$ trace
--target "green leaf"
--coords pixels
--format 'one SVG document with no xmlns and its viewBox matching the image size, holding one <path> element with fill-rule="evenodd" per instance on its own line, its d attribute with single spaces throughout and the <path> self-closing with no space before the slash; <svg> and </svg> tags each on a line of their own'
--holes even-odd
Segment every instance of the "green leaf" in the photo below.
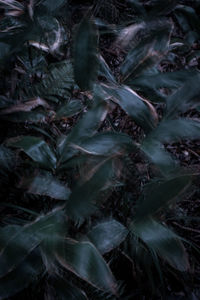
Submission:
<svg viewBox="0 0 200 300">
<path fill-rule="evenodd" d="M 40 195 L 45 195 L 55 199 L 62 200 L 66 200 L 68 199 L 71 192 L 69 188 L 58 180 L 56 177 L 52 176 L 52 174 L 48 172 L 47 172 L 40 175 L 34 177 L 30 184 L 29 183 L 27 192 L 30 193 Z M 25 184 L 26 186 L 26 182 L 21 184 Z M 30 180 L 31 179 L 27 180 L 30 181 Z"/>
<path fill-rule="evenodd" d="M 100 223 L 95 226 L 91 229 L 87 235 L 90 240 L 96 247 L 100 252 L 102 254 L 104 254 L 119 246 L 123 241 L 126 237 L 128 233 L 128 231 L 122 224 L 117 221 L 113 219 L 109 221 Z"/>
<path fill-rule="evenodd" d="M 182 86 L 184 81 L 185 81 L 197 74 L 197 72 L 195 71 L 181 70 L 182 71 L 167 72 L 163 73 L 159 72 L 157 72 L 154 74 L 142 74 L 141 76 L 134 78 L 129 78 L 126 82 L 127 85 L 132 85 L 130 86 L 138 88 L 140 87 L 142 91 L 145 88 L 147 88 L 155 90 L 162 88 L 177 88 Z"/>
<path fill-rule="evenodd" d="M 150 250 L 155 251 L 161 258 L 165 260 L 173 267 L 181 271 L 187 271 L 189 267 L 189 263 L 187 257 L 183 244 L 181 242 L 179 237 L 168 228 L 160 224 L 152 219 L 146 219 L 139 222 L 135 222 L 131 224 L 130 228 L 132 233 L 133 233 L 139 238 L 147 245 Z"/>
<path fill-rule="evenodd" d="M 77 224 L 81 224 L 84 220 L 84 219 L 94 212 L 95 208 L 94 203 L 101 190 L 103 189 L 108 181 L 112 175 L 112 160 L 106 160 L 101 162 L 91 170 L 88 172 L 86 182 L 82 183 L 78 183 L 76 187 L 73 189 L 69 199 L 66 205 L 66 212 L 69 217 L 74 220 Z"/>
<path fill-rule="evenodd" d="M 57 109 L 55 119 L 56 117 L 56 120 L 60 119 L 64 117 L 64 118 L 68 118 L 73 116 L 82 111 L 83 107 L 82 103 L 78 99 L 76 100 L 72 100 L 68 102 L 65 104 L 63 104 Z"/>
<path fill-rule="evenodd" d="M 97 34 L 93 23 L 91 20 L 83 19 L 78 28 L 76 34 L 75 38 L 74 51 L 74 71 L 75 79 L 77 83 L 82 90 L 90 90 L 92 87 L 92 85 L 96 79 L 97 73 L 98 64 L 97 51 Z"/>
<path fill-rule="evenodd" d="M 12 239 L 15 234 L 18 233 L 18 232 L 21 228 L 21 226 L 15 225 L 8 225 L 4 227 L 1 227 L 0 232 L 0 254 L 1 252 L 10 239 Z"/>
<path fill-rule="evenodd" d="M 75 125 L 70 133 L 67 137 L 63 137 L 58 143 L 58 146 L 57 146 L 60 157 L 60 163 L 64 163 L 67 159 L 71 158 L 77 151 L 73 150 L 72 152 L 69 151 L 69 147 L 70 143 L 77 144 L 78 144 L 78 146 L 83 138 L 88 138 L 95 134 L 102 121 L 105 119 L 107 112 L 107 107 L 106 102 L 100 102 L 86 113 L 80 121 Z"/>
<path fill-rule="evenodd" d="M 164 146 L 158 141 L 154 139 L 151 139 L 147 137 L 143 142 L 141 146 L 141 150 L 145 153 L 152 163 L 154 163 L 160 170 L 164 176 L 166 176 L 171 173 L 175 172 L 177 164 L 176 165 L 176 161 L 174 161 L 169 153 L 165 151 Z"/>
<path fill-rule="evenodd" d="M 126 86 L 108 86 L 104 84 L 102 87 L 107 93 L 109 95 L 113 97 L 113 101 L 114 101 L 119 104 L 124 111 L 133 118 L 133 120 L 145 130 L 148 131 L 152 130 L 155 125 L 157 117 L 157 115 L 153 107 L 146 104 L 146 101 L 142 98 L 135 92 L 133 90 Z"/>
<path fill-rule="evenodd" d="M 61 265 L 70 271 L 76 274 L 77 276 L 86 281 L 90 284 L 100 289 L 111 292 L 116 295 L 116 285 L 112 274 L 109 268 L 105 262 L 103 258 L 93 245 L 89 242 L 79 242 L 67 238 L 63 247 L 60 247 L 56 253 L 57 259 Z"/>
<path fill-rule="evenodd" d="M 181 119 L 171 120 L 163 120 L 157 127 L 147 138 L 147 140 L 152 139 L 165 143 L 177 142 L 183 139 L 188 139 L 186 138 L 193 139 L 198 139 L 200 136 L 200 122 L 189 119 L 183 118 L 179 118 Z"/>
<path fill-rule="evenodd" d="M 30 253 L 30 254 L 19 266 L 10 272 L 4 277 L 0 279 L 0 299 L 6 299 L 14 295 L 19 292 L 28 287 L 31 282 L 38 279 L 38 275 L 43 272 L 43 266 L 41 258 L 41 257 L 36 250 Z M 14 252 L 13 255 L 15 255 Z"/>
<path fill-rule="evenodd" d="M 54 154 L 46 142 L 45 142 L 41 139 L 37 137 L 29 136 L 22 136 L 14 139 L 10 139 L 7 143 L 9 147 L 19 148 L 28 155 L 31 159 L 37 163 L 38 163 L 43 167 L 49 169 L 55 168 L 56 166 L 56 158 Z"/>
<path fill-rule="evenodd" d="M 45 123 L 46 121 L 47 113 L 41 110 L 33 110 L 35 111 L 27 112 L 17 112 L 10 114 L 1 116 L 3 120 L 7 120 L 11 122 L 18 123 L 23 123 L 28 122 L 29 124 L 32 123 Z"/>
<path fill-rule="evenodd" d="M 152 215 L 156 213 L 159 209 L 166 205 L 170 202 L 174 200 L 182 194 L 188 187 L 191 181 L 190 180 L 190 176 L 186 175 L 176 177 L 167 179 L 164 181 L 153 183 L 147 184 L 144 191 L 142 199 L 138 202 L 138 207 L 136 211 L 136 219 L 141 219 L 148 216 L 148 215 Z"/>
<path fill-rule="evenodd" d="M 177 165 L 175 161 L 172 159 L 171 155 L 166 152 L 163 143 L 179 142 L 180 140 L 189 138 L 191 139 L 195 139 L 199 138 L 200 134 L 200 122 L 182 118 L 183 119 L 169 120 L 164 120 L 144 139 L 140 149 L 150 158 L 150 160 L 154 163 L 159 167 L 163 174 L 165 176 L 175 171 Z"/>
<path fill-rule="evenodd" d="M 175 117 L 178 113 L 183 113 L 189 109 L 190 109 L 199 105 L 200 82 L 200 74 L 197 73 L 197 74 L 187 80 L 185 84 L 176 92 L 171 95 L 167 98 L 167 106 L 165 114 L 165 118 L 171 118 Z"/>
<path fill-rule="evenodd" d="M 38 218 L 33 222 L 23 227 L 20 226 L 16 227 L 3 228 L 0 232 L 0 242 L 5 241 L 4 247 L 1 249 L 0 256 L 0 277 L 2 277 L 9 273 L 16 268 L 19 264 L 23 262 L 30 253 L 44 240 L 50 235 L 53 243 L 54 237 L 52 233 L 53 231 L 60 232 L 63 227 L 63 215 L 60 211 L 56 211 L 45 216 L 42 216 Z M 7 236 L 7 240 L 5 236 L 7 232 L 11 232 L 11 237 Z"/>
<path fill-rule="evenodd" d="M 140 40 L 138 44 L 134 46 L 132 50 L 128 54 L 125 59 L 121 67 L 121 72 L 123 80 L 127 79 L 130 75 L 137 76 L 145 70 L 150 67 L 158 63 L 161 58 L 164 54 L 164 53 L 168 51 L 169 42 L 171 29 L 171 25 L 169 23 L 163 22 L 158 23 L 158 20 L 157 23 L 153 22 L 147 22 L 145 28 L 148 34 Z"/>
<path fill-rule="evenodd" d="M 18 228 L 18 231 L 14 234 L 12 234 L 11 238 L 7 240 L 0 252 L 0 277 L 2 277 L 14 270 L 20 263 L 22 263 L 25 258 L 39 245 L 40 241 L 41 240 L 37 237 L 33 235 L 27 234 L 27 233 L 22 226 L 22 228 Z M 0 240 L 5 240 L 5 239 L 4 235 L 6 231 L 5 230 L 0 232 Z"/>
<path fill-rule="evenodd" d="M 100 54 L 99 57 L 99 75 L 104 77 L 106 78 L 108 82 L 115 83 L 115 84 L 117 83 L 115 78 L 110 69 L 108 65 L 104 59 Z"/>
<path fill-rule="evenodd" d="M 101 133 L 97 134 L 92 137 L 84 139 L 79 145 L 73 144 L 72 147 L 88 154 L 93 155 L 111 156 L 115 154 L 117 155 L 121 155 L 126 151 L 132 151 L 134 145 L 130 137 L 127 135 L 119 133 L 109 132 L 105 132 L 107 133 Z"/>
</svg>

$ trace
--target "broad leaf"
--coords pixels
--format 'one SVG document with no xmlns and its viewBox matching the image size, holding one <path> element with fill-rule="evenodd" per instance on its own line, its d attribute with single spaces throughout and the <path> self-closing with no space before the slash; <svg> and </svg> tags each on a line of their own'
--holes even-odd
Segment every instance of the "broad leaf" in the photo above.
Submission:
<svg viewBox="0 0 200 300">
<path fill-rule="evenodd" d="M 102 121 L 105 119 L 107 112 L 107 107 L 105 102 L 101 102 L 95 106 L 87 112 L 79 122 L 75 125 L 70 133 L 67 137 L 63 137 L 58 143 L 58 149 L 60 157 L 60 163 L 62 163 L 73 156 L 77 151 L 72 151 L 72 154 L 69 150 L 69 147 L 70 143 L 76 144 L 80 144 L 81 140 L 84 138 L 88 138 L 95 134 Z"/>
<path fill-rule="evenodd" d="M 171 120 L 163 120 L 159 125 L 147 138 L 148 141 L 148 139 L 152 139 L 165 143 L 177 142 L 183 139 L 188 139 L 186 138 L 193 139 L 198 139 L 200 136 L 200 122 L 192 120 L 193 119 L 179 118 L 181 119 Z"/>
<path fill-rule="evenodd" d="M 69 199 L 66 205 L 66 211 L 67 215 L 77 223 L 80 224 L 84 221 L 84 219 L 94 212 L 96 208 L 94 205 L 100 192 L 105 186 L 107 182 L 108 182 L 112 175 L 112 160 L 105 160 L 88 172 L 87 177 L 90 177 L 86 182 L 82 183 L 78 183 L 76 187 L 73 189 Z"/>
<path fill-rule="evenodd" d="M 11 139 L 7 142 L 8 146 L 21 149 L 24 152 L 34 161 L 38 163 L 45 168 L 50 169 L 55 168 L 56 166 L 56 158 L 53 152 L 47 144 L 46 142 L 45 142 L 41 139 L 37 137 L 31 136 L 20 136 L 22 137 L 18 137 L 15 139 Z"/>
<path fill-rule="evenodd" d="M 168 51 L 169 41 L 171 29 L 171 24 L 161 22 L 159 25 L 158 20 L 156 25 L 155 22 L 150 22 L 145 24 L 148 34 L 136 45 L 130 51 L 126 57 L 121 67 L 121 71 L 123 78 L 123 80 L 128 78 L 130 75 L 137 76 L 145 70 L 150 67 L 158 63 L 161 57 L 164 53 Z"/>
<path fill-rule="evenodd" d="M 112 86 L 102 85 L 103 89 L 107 92 L 107 94 L 113 97 L 113 101 L 117 102 L 126 113 L 132 117 L 134 121 L 140 125 L 144 130 L 149 131 L 153 129 L 157 120 L 157 115 L 153 107 L 148 102 L 127 86 Z"/>
<path fill-rule="evenodd" d="M 168 228 L 160 224 L 152 219 L 146 219 L 139 222 L 132 223 L 130 227 L 132 232 L 146 244 L 151 250 L 156 252 L 159 256 L 165 260 L 172 266 L 181 271 L 185 271 L 189 269 L 189 265 L 186 253 L 183 245 L 181 242 L 179 237 Z"/>
<path fill-rule="evenodd" d="M 63 215 L 60 211 L 56 211 L 45 216 L 40 217 L 33 222 L 23 227 L 22 226 L 13 228 L 9 227 L 9 231 L 12 234 L 10 239 L 8 239 L 4 246 L 1 250 L 0 255 L 0 277 L 4 276 L 9 273 L 16 268 L 19 264 L 23 262 L 30 253 L 39 246 L 40 243 L 44 240 L 50 235 L 52 240 L 53 240 L 52 230 L 56 230 L 56 232 L 60 232 L 62 230 L 64 222 L 63 219 Z M 5 240 L 5 235 L 7 231 L 5 228 L 0 231 L 0 241 Z"/>
<path fill-rule="evenodd" d="M 141 146 L 141 150 L 145 153 L 152 163 L 154 163 L 160 170 L 164 176 L 165 176 L 175 171 L 177 165 L 176 161 L 172 159 L 171 155 L 166 151 L 165 150 L 163 144 L 158 141 L 154 139 L 151 139 L 145 138 Z"/>
<path fill-rule="evenodd" d="M 63 104 L 57 109 L 55 118 L 58 119 L 64 118 L 68 118 L 73 116 L 82 111 L 83 107 L 82 103 L 78 99 L 76 100 L 72 100 L 68 102 L 65 104 Z"/>
<path fill-rule="evenodd" d="M 30 184 L 28 184 L 28 188 L 27 192 L 30 193 L 35 194 L 48 196 L 55 199 L 62 200 L 66 200 L 68 199 L 71 192 L 69 188 L 58 180 L 56 177 L 52 176 L 52 174 L 48 172 L 45 173 L 40 175 L 35 176 L 32 180 Z M 26 185 L 26 182 L 24 182 L 23 185 Z"/>
<path fill-rule="evenodd" d="M 126 151 L 132 151 L 133 149 L 133 145 L 134 145 L 131 139 L 128 135 L 117 133 L 105 132 L 107 133 L 101 133 L 97 134 L 94 136 L 83 140 L 79 145 L 73 144 L 72 147 L 79 150 L 84 153 L 90 154 L 91 155 L 95 155 L 112 156 L 113 154 L 120 155 L 124 153 Z"/>
<path fill-rule="evenodd" d="M 19 292 L 28 287 L 31 282 L 38 279 L 38 274 L 39 276 L 42 272 L 44 268 L 42 262 L 41 257 L 37 250 L 30 253 L 30 254 L 18 267 L 14 269 L 10 272 L 4 277 L 0 279 L 0 299 L 6 299 L 14 295 Z M 15 255 L 15 253 L 12 254 Z"/>
<path fill-rule="evenodd" d="M 167 106 L 165 114 L 165 118 L 172 118 L 178 114 L 179 113 L 183 113 L 192 107 L 192 106 L 195 107 L 199 105 L 200 82 L 200 74 L 197 74 L 192 77 L 188 79 L 184 85 L 178 91 L 167 98 Z"/>
<path fill-rule="evenodd" d="M 90 240 L 102 254 L 106 253 L 119 246 L 121 242 L 125 239 L 128 233 L 128 231 L 122 224 L 117 221 L 113 219 L 109 221 L 100 223 L 95 226 L 91 229 L 87 235 Z"/>
<path fill-rule="evenodd" d="M 75 79 L 77 83 L 82 90 L 87 90 L 91 89 L 92 85 L 96 78 L 97 74 L 98 61 L 97 58 L 97 34 L 93 22 L 90 20 L 84 19 L 81 23 L 78 28 L 75 39 L 74 52 L 74 71 Z"/>
<path fill-rule="evenodd" d="M 141 201 L 138 202 L 138 207 L 136 213 L 136 218 L 142 219 L 143 218 L 156 213 L 159 209 L 168 204 L 173 200 L 174 200 L 182 194 L 190 184 L 190 176 L 186 175 L 185 175 L 177 177 L 171 178 L 170 178 L 164 181 L 149 184 L 145 187 L 144 194 L 141 198 Z"/>
<path fill-rule="evenodd" d="M 114 279 L 110 270 L 103 258 L 93 245 L 89 242 L 79 242 L 70 239 L 66 239 L 62 247 L 59 248 L 55 254 L 58 260 L 61 265 L 81 278 L 96 287 L 103 290 L 111 292 L 115 294 L 116 292 L 116 285 Z"/>
<path fill-rule="evenodd" d="M 180 71 L 168 72 L 160 73 L 162 72 L 157 72 L 153 74 L 145 74 L 145 73 L 140 76 L 133 78 L 130 77 L 126 82 L 126 84 L 136 88 L 140 88 L 142 92 L 143 88 L 147 88 L 155 90 L 162 88 L 177 88 L 182 86 L 184 82 L 188 80 L 188 79 L 193 77 L 198 73 L 195 71 L 182 70 Z"/>
<path fill-rule="evenodd" d="M 172 159 L 170 154 L 166 152 L 163 143 L 167 143 L 178 142 L 182 139 L 190 138 L 191 139 L 195 139 L 199 138 L 200 134 L 200 122 L 189 119 L 185 119 L 181 119 L 171 120 L 163 120 L 144 140 L 141 146 L 141 150 L 149 157 L 151 161 L 157 165 L 165 176 L 170 173 L 174 172 L 177 165 L 175 161 Z"/>
<path fill-rule="evenodd" d="M 47 114 L 44 110 L 39 109 L 28 112 L 17 112 L 10 114 L 1 116 L 3 120 L 7 120 L 11 122 L 18 123 L 24 123 L 26 122 L 30 124 L 31 123 L 44 123 L 46 122 Z"/>
</svg>

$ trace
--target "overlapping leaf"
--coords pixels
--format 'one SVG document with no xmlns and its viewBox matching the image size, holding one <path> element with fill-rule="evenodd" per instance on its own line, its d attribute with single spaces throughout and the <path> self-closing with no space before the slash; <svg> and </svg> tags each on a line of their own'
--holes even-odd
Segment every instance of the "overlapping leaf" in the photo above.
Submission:
<svg viewBox="0 0 200 300">
<path fill-rule="evenodd" d="M 171 24 L 161 22 L 161 25 L 157 22 L 156 27 L 154 22 L 147 22 L 145 28 L 148 33 L 138 44 L 134 46 L 132 50 L 128 54 L 125 59 L 121 67 L 121 71 L 123 78 L 123 80 L 127 79 L 130 75 L 137 76 L 148 68 L 158 63 L 162 55 L 168 51 L 169 42 L 171 29 Z"/>
<path fill-rule="evenodd" d="M 113 219 L 113 220 L 108 221 L 100 223 L 95 226 L 89 231 L 88 235 L 87 235 L 90 240 L 102 254 L 106 253 L 119 246 L 123 241 L 126 237 L 128 233 L 128 231 L 122 224 L 117 221 Z"/>
<path fill-rule="evenodd" d="M 48 172 L 36 176 L 32 179 L 30 184 L 28 184 L 28 188 L 27 192 L 29 193 L 41 195 L 45 195 L 55 199 L 62 200 L 67 200 L 69 197 L 70 193 L 71 193 L 69 188 L 58 180 L 56 177 L 52 176 L 52 174 Z M 26 182 L 24 182 L 23 185 L 26 185 Z M 28 181 L 30 182 L 30 178 Z"/>
<path fill-rule="evenodd" d="M 41 242 L 47 238 L 50 234 L 52 241 L 55 237 L 50 233 L 55 231 L 59 233 L 62 230 L 64 222 L 63 219 L 63 213 L 59 211 L 56 211 L 45 216 L 40 217 L 33 222 L 23 227 L 9 227 L 9 230 L 12 236 L 6 242 L 1 250 L 0 255 L 0 277 L 2 277 L 9 273 L 11 273 L 19 264 L 23 262 L 30 253 L 39 246 Z M 0 241 L 5 240 L 5 235 L 8 231 L 8 230 L 4 229 L 1 229 L 0 236 Z"/>
<path fill-rule="evenodd" d="M 91 170 L 87 175 L 90 178 L 86 182 L 80 183 L 73 189 L 69 199 L 66 205 L 66 214 L 78 224 L 81 224 L 84 220 L 87 217 L 94 212 L 96 208 L 94 204 L 96 199 L 100 192 L 105 186 L 107 182 L 111 179 L 112 173 L 112 160 L 105 160 L 100 163 Z"/>
<path fill-rule="evenodd" d="M 142 91 L 145 91 L 145 89 L 152 89 L 155 91 L 159 90 L 161 88 L 165 88 L 172 89 L 181 87 L 185 81 L 186 81 L 190 78 L 192 78 L 198 73 L 195 71 L 182 70 L 180 71 L 170 72 L 166 72 L 162 73 L 157 71 L 152 74 L 145 74 L 145 73 L 140 76 L 135 78 L 131 78 L 131 76 L 126 82 L 126 84 L 130 85 L 131 87 L 136 88 Z"/>
<path fill-rule="evenodd" d="M 68 136 L 66 138 L 65 136 L 59 140 L 58 145 L 58 150 L 60 157 L 60 163 L 62 163 L 73 156 L 77 151 L 73 151 L 71 152 L 69 151 L 69 147 L 70 143 L 72 143 L 76 145 L 79 145 L 82 139 L 91 137 L 97 130 L 101 123 L 105 118 L 107 113 L 107 106 L 105 102 L 100 102 L 87 112 L 83 117 L 74 127 Z"/>
<path fill-rule="evenodd" d="M 78 146 L 74 145 L 71 146 L 79 150 L 84 153 L 91 154 L 89 155 L 94 155 L 111 156 L 115 154 L 120 155 L 124 153 L 125 152 L 134 150 L 133 149 L 134 145 L 131 139 L 128 135 L 117 133 L 105 132 L 107 133 L 101 133 L 97 134 L 92 137 L 84 139 Z"/>
<path fill-rule="evenodd" d="M 200 123 L 194 120 L 181 118 L 182 119 L 170 120 L 163 120 L 144 140 L 141 146 L 141 150 L 149 157 L 151 161 L 157 165 L 163 173 L 163 175 L 167 175 L 176 169 L 176 163 L 166 151 L 165 151 L 163 143 L 168 143 L 177 142 L 181 140 L 186 138 L 195 139 L 199 138 L 200 134 Z"/>
<path fill-rule="evenodd" d="M 59 120 L 59 119 L 64 118 L 68 118 L 73 116 L 82 111 L 83 107 L 82 103 L 77 99 L 78 100 L 72 100 L 68 102 L 65 104 L 63 104 L 57 109 L 55 118 Z"/>
<path fill-rule="evenodd" d="M 161 257 L 165 260 L 172 266 L 181 271 L 185 271 L 189 269 L 189 265 L 186 253 L 183 245 L 181 242 L 179 237 L 168 228 L 162 225 L 156 221 L 152 219 L 144 219 L 143 221 L 137 222 L 131 224 L 131 231 L 139 238 L 153 251 L 154 251 Z"/>
<path fill-rule="evenodd" d="M 11 147 L 18 148 L 20 149 L 28 155 L 31 159 L 45 168 L 50 169 L 55 168 L 56 166 L 56 158 L 53 152 L 48 145 L 48 144 L 41 139 L 37 137 L 31 136 L 22 136 L 15 139 L 11 140 L 8 141 L 8 145 Z"/>
<path fill-rule="evenodd" d="M 148 139 L 148 138 L 144 140 L 141 146 L 141 150 L 145 153 L 152 163 L 154 163 L 160 170 L 164 176 L 176 171 L 177 164 L 176 161 L 173 160 L 170 154 L 166 151 L 165 150 L 163 144 L 157 140 L 153 139 Z"/>
<path fill-rule="evenodd" d="M 0 298 L 2 299 L 6 299 L 16 294 L 29 286 L 29 284 L 38 279 L 38 275 L 40 275 L 41 274 L 43 270 L 43 266 L 41 257 L 38 251 L 35 251 L 31 252 L 29 257 L 28 257 L 18 266 L 10 272 L 4 277 L 0 279 Z M 15 253 L 13 253 L 14 257 Z"/>
<path fill-rule="evenodd" d="M 93 245 L 89 242 L 80 242 L 70 239 L 66 239 L 64 245 L 57 250 L 56 255 L 57 259 L 62 266 L 71 271 L 84 280 L 96 287 L 103 290 L 111 292 L 115 294 L 116 292 L 116 286 L 115 281 L 111 272 L 109 268 L 100 254 Z"/>
<path fill-rule="evenodd" d="M 155 130 L 151 133 L 147 139 L 153 139 L 159 141 L 163 143 L 167 143 L 180 141 L 180 140 L 189 138 L 190 139 L 198 139 L 200 136 L 200 122 L 192 120 L 193 119 L 179 118 L 181 119 L 171 120 L 163 120 Z"/>
<path fill-rule="evenodd" d="M 102 85 L 103 89 L 107 92 L 107 94 L 114 98 L 112 99 L 117 102 L 126 113 L 132 117 L 134 121 L 140 125 L 144 130 L 148 131 L 152 130 L 155 125 L 157 121 L 157 115 L 154 109 L 151 104 L 147 102 L 135 92 L 133 90 L 126 86 L 112 86 Z"/>
<path fill-rule="evenodd" d="M 167 106 L 165 114 L 165 118 L 171 118 L 175 117 L 178 113 L 182 113 L 186 112 L 189 108 L 198 106 L 199 104 L 200 83 L 200 75 L 198 72 L 197 74 L 188 79 L 186 82 L 178 91 L 167 98 Z"/>
<path fill-rule="evenodd" d="M 189 186 L 190 182 L 190 176 L 186 175 L 176 177 L 168 179 L 159 183 L 151 183 L 147 185 L 144 191 L 144 195 L 141 197 L 141 201 L 139 201 L 138 206 L 136 213 L 136 218 L 142 219 L 143 218 L 156 213 L 159 209 L 168 204 L 173 200 L 177 199 L 186 189 Z"/>
</svg>

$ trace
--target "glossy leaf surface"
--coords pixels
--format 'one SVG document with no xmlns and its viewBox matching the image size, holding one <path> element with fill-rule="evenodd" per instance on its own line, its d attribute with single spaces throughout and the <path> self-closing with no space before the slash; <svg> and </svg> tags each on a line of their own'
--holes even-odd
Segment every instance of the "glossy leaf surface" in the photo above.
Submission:
<svg viewBox="0 0 200 300">
<path fill-rule="evenodd" d="M 128 231 L 122 224 L 117 221 L 113 219 L 109 221 L 100 223 L 93 227 L 89 232 L 87 236 L 88 236 L 91 241 L 102 254 L 106 253 L 119 246 L 123 241 L 126 237 L 128 233 Z"/>
<path fill-rule="evenodd" d="M 70 239 L 66 239 L 64 244 L 62 248 L 58 249 L 56 256 L 59 262 L 62 266 L 76 274 L 79 277 L 98 288 L 107 291 L 114 293 L 117 291 L 115 291 L 116 285 L 113 276 L 109 268 L 105 262 L 103 258 L 96 249 L 90 242 L 79 242 Z"/>
<path fill-rule="evenodd" d="M 145 243 L 151 250 L 156 252 L 161 257 L 165 260 L 175 268 L 181 271 L 185 271 L 188 270 L 189 265 L 186 253 L 184 248 L 178 236 L 174 233 L 168 228 L 162 225 L 156 221 L 152 219 L 145 219 L 143 221 L 131 224 L 131 231 Z"/>
<path fill-rule="evenodd" d="M 47 144 L 46 142 L 45 142 L 41 139 L 37 137 L 31 136 L 22 136 L 15 139 L 16 140 L 11 140 L 8 142 L 9 146 L 21 149 L 24 152 L 34 161 L 38 163 L 42 166 L 49 169 L 50 168 L 55 168 L 56 166 L 56 158 L 53 152 Z"/>
<path fill-rule="evenodd" d="M 75 79 L 77 83 L 82 90 L 89 90 L 92 86 L 92 85 L 96 78 L 97 74 L 98 61 L 97 58 L 97 36 L 96 31 L 94 25 L 91 20 L 84 19 L 79 26 L 76 35 L 75 39 L 74 52 L 74 71 Z"/>
</svg>

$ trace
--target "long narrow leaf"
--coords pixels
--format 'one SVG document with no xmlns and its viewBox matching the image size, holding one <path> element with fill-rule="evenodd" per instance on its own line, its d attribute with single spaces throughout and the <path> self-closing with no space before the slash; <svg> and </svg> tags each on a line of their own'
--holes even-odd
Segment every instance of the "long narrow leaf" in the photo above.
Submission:
<svg viewBox="0 0 200 300">
<path fill-rule="evenodd" d="M 136 222 L 131 224 L 131 231 L 138 237 L 151 249 L 157 253 L 165 260 L 171 265 L 175 268 L 181 271 L 186 271 L 189 267 L 187 256 L 183 245 L 181 242 L 179 237 L 168 228 L 160 224 L 152 219 L 146 219 L 140 222 Z"/>
<path fill-rule="evenodd" d="M 43 266 L 42 262 L 41 257 L 38 252 L 39 251 L 35 251 L 29 254 L 31 255 L 19 265 L 19 266 L 9 273 L 4 277 L 0 279 L 0 299 L 6 299 L 14 295 L 24 289 L 28 287 L 31 282 L 38 279 L 38 275 L 43 272 Z"/>
<path fill-rule="evenodd" d="M 190 182 L 190 176 L 187 175 L 183 176 L 185 175 L 177 177 L 168 179 L 158 184 L 158 183 L 152 184 L 148 184 L 146 188 L 145 189 L 144 194 L 142 199 L 138 204 L 138 208 L 136 212 L 136 218 L 139 219 L 155 214 L 158 210 L 167 204 L 181 195 L 186 189 L 189 186 Z"/>
<path fill-rule="evenodd" d="M 56 255 L 57 259 L 62 266 L 71 271 L 84 280 L 96 287 L 103 290 L 111 292 L 115 294 L 116 292 L 116 285 L 112 274 L 109 268 L 105 262 L 103 258 L 93 245 L 89 242 L 79 242 L 70 239 L 66 239 L 64 245 L 57 250 Z"/>
<path fill-rule="evenodd" d="M 135 92 L 133 90 L 126 86 L 112 86 L 102 85 L 103 89 L 107 92 L 107 94 L 114 98 L 112 99 L 117 102 L 126 113 L 132 117 L 134 121 L 140 125 L 144 130 L 148 131 L 152 130 L 156 123 L 157 119 L 157 115 L 153 107 L 146 101 Z"/>
<path fill-rule="evenodd" d="M 41 139 L 37 137 L 31 136 L 21 136 L 13 140 L 8 140 L 8 145 L 12 147 L 21 149 L 24 152 L 34 161 L 38 163 L 42 166 L 46 168 L 51 169 L 56 167 L 56 158 L 53 152 L 47 144 Z"/>
<path fill-rule="evenodd" d="M 75 39 L 74 52 L 74 70 L 75 80 L 82 90 L 87 90 L 91 89 L 92 85 L 96 78 L 98 70 L 97 69 L 98 65 L 97 54 L 97 34 L 94 25 L 91 20 L 84 19 L 79 26 L 76 35 Z"/>
</svg>

